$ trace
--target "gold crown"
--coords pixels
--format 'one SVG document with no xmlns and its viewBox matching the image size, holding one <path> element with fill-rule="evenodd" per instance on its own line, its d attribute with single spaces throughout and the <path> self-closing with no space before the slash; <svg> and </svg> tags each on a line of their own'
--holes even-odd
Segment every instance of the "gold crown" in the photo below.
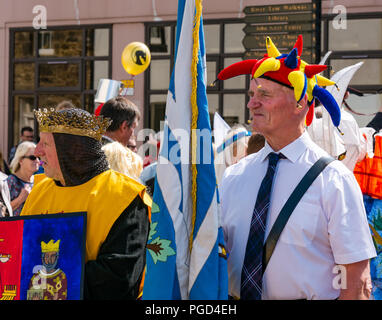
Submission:
<svg viewBox="0 0 382 320">
<path fill-rule="evenodd" d="M 101 139 L 102 135 L 110 125 L 112 121 L 111 119 L 93 115 L 83 110 L 77 109 L 70 109 L 59 112 L 52 108 L 50 110 L 44 109 L 33 110 L 39 125 L 40 132 L 62 133 L 85 136 L 99 140 Z"/>
<path fill-rule="evenodd" d="M 46 243 L 43 241 L 41 241 L 41 247 L 42 253 L 49 252 L 58 252 L 59 250 L 60 239 L 55 242 L 52 240 L 51 240 L 47 243 Z"/>
</svg>

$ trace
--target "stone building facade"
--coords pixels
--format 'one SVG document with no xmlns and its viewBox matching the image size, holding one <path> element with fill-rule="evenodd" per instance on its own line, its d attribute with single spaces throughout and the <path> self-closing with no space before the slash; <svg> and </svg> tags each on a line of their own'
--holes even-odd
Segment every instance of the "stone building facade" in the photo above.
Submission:
<svg viewBox="0 0 382 320">
<path fill-rule="evenodd" d="M 134 40 L 148 44 L 152 50 L 152 60 L 149 69 L 134 78 L 134 93 L 129 98 L 139 106 L 143 116 L 138 128 L 150 128 L 156 131 L 160 129 L 159 124 L 163 117 L 167 91 L 174 55 L 175 30 L 177 15 L 177 0 L 139 0 L 76 0 L 70 1 L 48 0 L 14 0 L 0 2 L 0 63 L 2 71 L 0 77 L 0 150 L 6 158 L 12 146 L 17 143 L 21 126 L 34 124 L 32 109 L 41 106 L 53 106 L 60 101 L 69 99 L 77 106 L 93 111 L 95 94 L 99 79 L 104 78 L 119 80 L 133 79 L 124 70 L 121 63 L 121 54 L 125 46 Z M 366 62 L 351 85 L 370 93 L 365 97 L 351 97 L 348 103 L 361 113 L 370 114 L 378 109 L 382 103 L 378 90 L 382 89 L 382 0 L 366 0 L 361 2 L 353 0 L 326 0 L 321 3 L 322 12 L 320 40 L 322 56 L 329 50 L 334 51 L 328 61 L 335 70 L 362 60 Z M 248 6 L 279 4 L 295 4 L 308 1 L 262 0 L 204 0 L 203 5 L 204 30 L 206 40 L 208 81 L 213 81 L 220 69 L 242 59 L 245 51 L 243 44 L 245 21 L 244 8 Z M 248 79 L 230 80 L 214 88 L 209 86 L 208 93 L 210 113 L 219 112 L 231 123 L 236 122 L 245 123 L 248 119 L 246 108 Z M 356 119 L 363 126 L 370 117 L 362 116 Z M 42 28 L 46 17 L 46 29 Z"/>
</svg>

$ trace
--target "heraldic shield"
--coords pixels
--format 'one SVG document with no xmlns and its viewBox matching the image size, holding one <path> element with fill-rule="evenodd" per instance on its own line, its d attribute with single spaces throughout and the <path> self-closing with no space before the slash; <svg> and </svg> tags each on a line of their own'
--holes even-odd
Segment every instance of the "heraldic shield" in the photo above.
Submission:
<svg viewBox="0 0 382 320">
<path fill-rule="evenodd" d="M 72 213 L 45 215 L 37 215 L 6 218 L 0 220 L 0 300 L 80 300 L 83 296 L 84 266 L 85 258 L 86 222 L 86 213 Z"/>
</svg>

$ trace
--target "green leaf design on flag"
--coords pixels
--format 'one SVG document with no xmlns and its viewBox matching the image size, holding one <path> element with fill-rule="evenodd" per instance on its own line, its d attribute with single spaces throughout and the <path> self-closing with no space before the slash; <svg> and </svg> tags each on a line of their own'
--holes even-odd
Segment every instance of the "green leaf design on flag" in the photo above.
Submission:
<svg viewBox="0 0 382 320">
<path fill-rule="evenodd" d="M 159 222 L 153 222 L 155 223 L 151 223 L 150 228 L 150 230 L 148 240 L 151 240 L 153 236 L 157 231 L 155 230 L 158 223 Z"/>
<path fill-rule="evenodd" d="M 169 240 L 164 239 L 160 239 L 160 237 L 155 238 L 149 245 L 148 243 L 147 247 L 155 265 L 158 261 L 165 262 L 167 261 L 167 257 L 170 256 L 175 255 L 175 251 L 170 247 L 171 241 Z"/>
<path fill-rule="evenodd" d="M 160 212 L 160 209 L 158 205 L 154 202 L 152 202 L 152 207 L 151 212 L 154 213 Z"/>
<path fill-rule="evenodd" d="M 146 246 L 155 264 L 158 262 L 156 261 L 166 262 L 168 256 L 176 255 L 174 249 L 170 247 L 172 241 L 165 239 L 161 239 L 158 236 L 156 239 L 152 240 L 154 235 L 157 233 L 156 228 L 159 222 L 153 222 L 150 224 L 150 228 L 148 240 L 149 242 L 151 240 Z M 160 209 L 158 205 L 154 202 L 152 202 L 152 208 L 151 213 L 159 213 Z"/>
</svg>

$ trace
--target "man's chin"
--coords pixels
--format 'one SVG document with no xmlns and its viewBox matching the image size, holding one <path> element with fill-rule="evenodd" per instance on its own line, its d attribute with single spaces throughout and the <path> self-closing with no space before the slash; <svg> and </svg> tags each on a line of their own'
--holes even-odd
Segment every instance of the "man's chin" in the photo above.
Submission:
<svg viewBox="0 0 382 320">
<path fill-rule="evenodd" d="M 261 124 L 258 122 L 256 122 L 252 120 L 251 125 L 253 131 L 257 133 L 260 133 L 261 135 L 262 128 Z"/>
<path fill-rule="evenodd" d="M 53 179 L 54 180 L 60 180 L 53 174 L 51 173 L 53 172 L 50 172 L 49 168 L 48 168 L 44 166 L 43 165 L 44 170 L 44 174 L 49 178 Z"/>
</svg>

